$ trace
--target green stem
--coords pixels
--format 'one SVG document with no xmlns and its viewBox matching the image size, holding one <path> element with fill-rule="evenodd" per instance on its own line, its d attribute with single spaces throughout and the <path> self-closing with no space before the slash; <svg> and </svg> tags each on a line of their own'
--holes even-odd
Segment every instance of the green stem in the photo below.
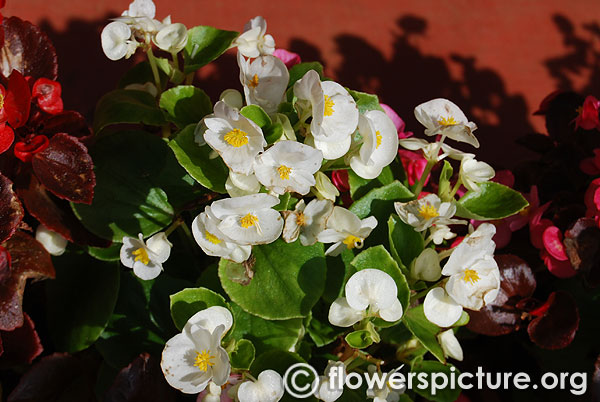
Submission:
<svg viewBox="0 0 600 402">
<path fill-rule="evenodd" d="M 450 199 L 453 199 L 456 193 L 462 184 L 462 181 L 460 177 L 459 177 L 457 181 L 451 191 L 450 195 Z"/>
<path fill-rule="evenodd" d="M 156 63 L 156 59 L 153 53 L 151 46 L 150 46 L 147 52 L 149 63 L 150 64 L 153 75 L 155 82 L 155 84 L 160 95 L 161 91 L 162 93 L 162 88 L 159 75 L 158 68 Z"/>
<path fill-rule="evenodd" d="M 165 234 L 167 237 L 178 227 L 184 222 L 182 218 L 179 215 L 176 220 L 165 230 Z"/>
<path fill-rule="evenodd" d="M 425 182 L 436 162 L 434 161 L 428 161 L 427 164 L 419 181 L 413 192 L 417 196 L 420 194 L 424 186 Z"/>
<path fill-rule="evenodd" d="M 171 52 L 173 62 L 176 69 L 181 72 L 180 64 L 179 62 L 178 53 L 174 52 L 172 54 Z"/>
</svg>

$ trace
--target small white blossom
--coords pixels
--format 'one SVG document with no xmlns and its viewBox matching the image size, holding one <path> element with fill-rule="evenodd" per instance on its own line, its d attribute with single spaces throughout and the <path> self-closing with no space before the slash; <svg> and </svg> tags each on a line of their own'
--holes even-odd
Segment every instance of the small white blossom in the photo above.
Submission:
<svg viewBox="0 0 600 402">
<path fill-rule="evenodd" d="M 434 194 L 429 194 L 422 198 L 404 203 L 396 202 L 395 207 L 396 211 L 403 222 L 414 227 L 417 232 L 424 231 L 433 225 L 442 224 L 455 224 L 464 223 L 465 221 L 455 219 L 451 219 L 454 215 L 456 211 L 456 206 L 450 202 L 441 202 L 440 198 Z"/>
<path fill-rule="evenodd" d="M 129 26 L 119 21 L 113 21 L 104 28 L 101 35 L 101 40 L 102 48 L 106 56 L 111 60 L 115 61 L 124 58 L 122 57 L 129 58 L 134 53 L 138 45 L 138 44 L 132 37 L 132 32 Z"/>
<path fill-rule="evenodd" d="M 286 140 L 278 142 L 256 158 L 254 166 L 255 173 L 259 182 L 274 193 L 282 195 L 286 192 L 294 192 L 305 195 L 310 191 L 311 186 L 315 185 L 315 181 L 314 174 L 320 169 L 323 159 L 322 152 L 311 147 L 298 142 Z"/>
<path fill-rule="evenodd" d="M 260 56 L 252 60 L 245 60 L 241 53 L 238 53 L 238 62 L 240 69 L 240 81 L 244 88 L 245 98 L 248 105 L 253 104 L 262 107 L 268 114 L 272 114 L 276 112 L 280 103 L 284 100 L 285 93 L 289 79 L 289 73 L 287 68 L 283 62 L 277 57 L 270 55 Z"/>
<path fill-rule="evenodd" d="M 315 184 L 312 190 L 313 194 L 319 199 L 324 199 L 329 200 L 335 202 L 337 196 L 341 195 L 338 190 L 325 173 L 318 171 L 315 175 Z"/>
<path fill-rule="evenodd" d="M 437 338 L 443 350 L 445 356 L 461 361 L 463 360 L 463 351 L 461 347 L 459 342 L 455 336 L 453 329 L 449 329 L 444 331 L 437 335 Z"/>
<path fill-rule="evenodd" d="M 363 318 L 368 316 L 368 311 L 372 316 L 377 316 L 388 322 L 394 322 L 400 319 L 403 314 L 403 309 L 401 304 L 397 297 L 397 287 L 395 282 L 391 276 L 383 271 L 376 269 L 364 269 L 352 275 L 346 284 L 345 289 L 345 297 L 338 298 L 332 304 L 330 308 L 328 317 L 331 324 L 343 327 L 348 327 L 358 322 Z"/>
<path fill-rule="evenodd" d="M 435 287 L 427 293 L 423 304 L 424 308 L 424 314 L 429 321 L 440 327 L 450 327 L 460 319 L 463 309 L 459 304 L 455 302 L 453 298 L 449 296 L 443 287 Z"/>
<path fill-rule="evenodd" d="M 431 136 L 440 134 L 457 141 L 467 143 L 477 148 L 479 147 L 479 143 L 476 137 L 471 133 L 478 128 L 473 122 L 469 122 L 467 118 L 457 105 L 446 99 L 439 98 L 423 103 L 415 108 L 415 116 L 419 122 L 426 127 L 425 134 Z"/>
<path fill-rule="evenodd" d="M 258 193 L 261 189 L 261 185 L 258 181 L 254 173 L 248 175 L 237 173 L 230 171 L 229 174 L 227 181 L 226 179 L 225 187 L 228 193 L 232 197 L 237 197 L 254 194 Z"/>
<path fill-rule="evenodd" d="M 226 89 L 220 94 L 219 100 L 224 102 L 231 108 L 240 109 L 244 106 L 242 94 L 238 90 L 232 89 Z"/>
<path fill-rule="evenodd" d="M 237 398 L 241 402 L 277 402 L 282 398 L 284 391 L 283 381 L 281 376 L 275 370 L 265 370 L 260 373 L 255 381 L 247 381 L 238 386 Z"/>
<path fill-rule="evenodd" d="M 157 47 L 169 53 L 177 53 L 185 47 L 187 42 L 187 30 L 186 26 L 180 23 L 172 23 L 174 24 L 169 24 L 163 27 L 158 31 L 153 40 Z"/>
<path fill-rule="evenodd" d="M 441 275 L 441 269 L 437 252 L 431 248 L 425 248 L 415 260 L 414 264 L 411 269 L 411 276 L 416 279 L 430 282 L 434 282 L 440 279 Z"/>
<path fill-rule="evenodd" d="M 230 107 L 223 101 L 218 101 L 214 107 L 214 113 L 204 119 L 204 123 L 208 129 L 204 132 L 204 138 L 207 144 L 217 152 L 233 172 L 247 174 L 252 173 L 254 160 L 257 155 L 262 152 L 267 144 L 264 138 L 261 128 L 252 121 L 240 114 L 238 110 Z"/>
<path fill-rule="evenodd" d="M 122 15 L 135 18 L 143 17 L 151 19 L 155 18 L 156 7 L 152 0 L 135 0 L 130 3 L 128 10 L 124 11 Z"/>
<path fill-rule="evenodd" d="M 314 199 L 306 205 L 303 199 L 297 203 L 294 211 L 290 211 L 286 218 L 282 236 L 285 241 L 289 243 L 294 242 L 299 236 L 302 245 L 307 246 L 315 244 L 318 236 L 325 228 L 326 222 L 333 210 L 333 203 L 328 200 L 318 200 Z"/>
<path fill-rule="evenodd" d="M 133 269 L 135 275 L 144 280 L 150 280 L 156 278 L 162 271 L 162 264 L 167 261 L 170 255 L 172 245 L 168 240 L 164 232 L 160 232 L 150 237 L 145 243 L 141 232 L 138 239 L 129 237 L 123 237 L 123 245 L 120 250 L 120 259 L 123 265 Z"/>
<path fill-rule="evenodd" d="M 458 150 L 444 143 L 436 142 L 431 143 L 423 139 L 415 138 L 411 138 L 399 139 L 399 145 L 406 149 L 414 151 L 422 150 L 426 160 L 436 163 L 448 157 L 455 160 L 461 160 L 467 157 L 474 157 L 475 155 L 471 153 L 466 153 Z M 440 148 L 442 152 L 440 155 Z"/>
<path fill-rule="evenodd" d="M 340 398 L 343 394 L 346 375 L 346 367 L 344 363 L 339 361 L 330 361 L 324 371 L 324 375 L 314 380 L 312 387 L 315 387 L 315 382 L 319 380 L 319 384 L 314 395 L 317 399 L 327 402 L 333 402 Z M 333 378 L 333 383 L 330 382 Z"/>
<path fill-rule="evenodd" d="M 405 383 L 397 384 L 401 386 L 397 388 L 391 386 L 394 381 L 390 381 L 390 377 L 397 371 L 397 369 L 387 373 L 379 373 L 385 380 L 382 385 L 380 382 L 375 381 L 373 389 L 367 389 L 367 398 L 373 398 L 373 402 L 398 402 L 400 398 L 400 395 L 404 393 L 406 387 Z M 369 365 L 368 371 L 371 376 L 375 376 L 378 371 L 377 367 L 373 365 Z"/>
<path fill-rule="evenodd" d="M 204 390 L 211 380 L 216 386 L 222 386 L 227 382 L 230 372 L 230 364 L 228 355 L 221 345 L 221 340 L 233 324 L 233 318 L 228 309 L 218 306 L 213 306 L 199 312 L 190 318 L 181 333 L 176 335 L 167 342 L 162 354 L 161 367 L 167 381 L 171 386 L 187 394 L 195 394 Z"/>
<path fill-rule="evenodd" d="M 430 238 L 434 244 L 439 245 L 445 240 L 449 240 L 456 237 L 456 233 L 452 232 L 448 226 L 443 224 L 438 223 L 435 225 L 430 227 Z"/>
<path fill-rule="evenodd" d="M 478 184 L 488 181 L 495 176 L 495 170 L 488 164 L 484 162 L 478 161 L 473 158 L 465 158 L 461 161 L 459 177 L 463 184 L 468 190 L 475 191 L 479 190 Z"/>
<path fill-rule="evenodd" d="M 249 21 L 244 27 L 244 32 L 235 40 L 234 45 L 238 47 L 238 50 L 244 57 L 255 58 L 265 54 L 272 54 L 275 49 L 275 41 L 271 35 L 266 34 L 267 26 L 266 22 L 263 17 L 257 16 Z"/>
<path fill-rule="evenodd" d="M 350 211 L 342 207 L 335 206 L 333 211 L 326 223 L 326 229 L 318 235 L 318 241 L 324 243 L 335 243 L 326 250 L 326 255 L 337 256 L 345 249 L 362 248 L 364 241 L 370 234 L 377 225 L 377 219 L 371 216 L 362 220 Z"/>
<path fill-rule="evenodd" d="M 36 228 L 35 238 L 46 250 L 50 254 L 54 256 L 58 256 L 62 255 L 65 251 L 68 244 L 68 240 L 58 233 L 51 230 L 42 224 L 41 224 Z"/>
</svg>

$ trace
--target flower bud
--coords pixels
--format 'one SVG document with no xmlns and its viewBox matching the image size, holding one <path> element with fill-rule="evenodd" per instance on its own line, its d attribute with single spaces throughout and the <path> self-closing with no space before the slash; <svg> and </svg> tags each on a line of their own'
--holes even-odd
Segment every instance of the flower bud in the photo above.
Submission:
<svg viewBox="0 0 600 402">
<path fill-rule="evenodd" d="M 62 255 L 65 251 L 66 247 L 69 241 L 56 232 L 52 231 L 42 224 L 40 224 L 37 229 L 35 237 L 38 242 L 41 243 L 48 252 L 49 253 L 54 256 L 58 256 Z"/>
</svg>

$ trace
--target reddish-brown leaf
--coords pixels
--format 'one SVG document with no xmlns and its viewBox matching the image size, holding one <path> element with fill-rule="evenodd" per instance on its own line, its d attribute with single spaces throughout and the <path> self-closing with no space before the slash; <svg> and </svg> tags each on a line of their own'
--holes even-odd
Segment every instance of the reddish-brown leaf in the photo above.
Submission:
<svg viewBox="0 0 600 402">
<path fill-rule="evenodd" d="M 32 164 L 35 174 L 41 183 L 56 196 L 73 202 L 91 204 L 93 198 L 95 182 L 95 177 L 92 160 L 83 144 L 75 138 L 63 133 L 59 133 L 53 136 L 48 147 L 43 151 L 38 153 L 33 157 Z"/>
<path fill-rule="evenodd" d="M 576 303 L 571 295 L 562 291 L 551 293 L 547 301 L 548 307 L 543 315 L 532 320 L 528 327 L 528 332 L 531 340 L 539 346 L 545 349 L 560 349 L 569 345 L 574 339 L 579 323 L 579 315 Z"/>
<path fill-rule="evenodd" d="M 57 58 L 55 49 L 48 37 L 36 26 L 17 17 L 11 17 L 3 20 L 2 25 L 4 32 L 4 46 L 0 54 L 0 68 L 4 76 L 8 77 L 13 69 L 17 70 L 26 76 L 31 76 L 34 80 L 44 77 L 49 79 L 56 80 L 58 71 Z"/>
<path fill-rule="evenodd" d="M 593 287 L 600 285 L 600 231 L 594 219 L 590 218 L 579 218 L 570 229 L 565 232 L 565 236 L 564 243 L 567 254 L 574 269 L 581 272 L 587 284 Z"/>
<path fill-rule="evenodd" d="M 42 353 L 43 347 L 37 333 L 33 322 L 28 315 L 24 312 L 24 323 L 21 327 L 17 328 L 12 331 L 1 331 L 0 334 L 2 341 L 4 352 L 0 357 L 0 368 L 7 368 L 19 365 L 31 364 L 34 359 Z"/>
<path fill-rule="evenodd" d="M 5 273 L 0 284 L 0 330 L 10 331 L 23 325 L 24 321 L 22 307 L 22 301 L 27 279 L 43 279 L 55 277 L 55 271 L 49 254 L 40 243 L 36 241 L 33 237 L 21 231 L 17 231 L 4 245 L 11 256 L 12 261 L 8 273 Z"/>
<path fill-rule="evenodd" d="M 81 141 L 85 141 L 91 135 L 91 131 L 84 117 L 76 111 L 64 111 L 63 112 L 49 116 L 39 123 L 36 132 L 39 134 L 45 135 L 49 138 L 58 133 L 64 133 L 77 138 Z"/>
<path fill-rule="evenodd" d="M 0 243 L 5 242 L 14 234 L 23 218 L 24 215 L 22 205 L 13 190 L 13 183 L 7 178 L 0 173 Z"/>
<path fill-rule="evenodd" d="M 168 402 L 175 400 L 175 392 L 167 383 L 162 372 L 157 360 L 152 357 L 147 353 L 142 353 L 129 365 L 121 370 L 110 389 L 106 392 L 105 402 L 149 402 L 153 401 Z"/>
</svg>

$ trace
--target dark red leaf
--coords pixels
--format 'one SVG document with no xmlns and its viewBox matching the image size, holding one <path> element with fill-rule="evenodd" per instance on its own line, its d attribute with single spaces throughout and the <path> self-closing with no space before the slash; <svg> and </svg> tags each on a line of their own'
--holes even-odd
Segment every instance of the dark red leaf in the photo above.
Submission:
<svg viewBox="0 0 600 402">
<path fill-rule="evenodd" d="M 501 286 L 497 297 L 494 302 L 486 306 L 479 311 L 469 311 L 470 321 L 467 327 L 474 332 L 493 336 L 506 334 L 518 330 L 522 325 L 522 310 L 515 306 L 523 299 L 529 298 L 535 290 L 536 286 L 535 278 L 532 271 L 525 261 L 518 257 L 513 255 L 496 255 L 495 258 L 499 266 L 501 282 Z"/>
<path fill-rule="evenodd" d="M 55 115 L 49 116 L 40 122 L 36 130 L 38 134 L 46 135 L 49 138 L 58 133 L 64 133 L 77 138 L 85 144 L 85 142 L 92 133 L 84 117 L 80 113 L 73 111 L 64 111 Z"/>
<path fill-rule="evenodd" d="M 2 108 L 0 108 L 0 122 L 7 122 L 15 129 L 25 125 L 29 117 L 31 105 L 31 94 L 28 82 L 20 72 L 15 70 L 10 75 L 8 82 L 8 88 L 2 93 L 3 97 Z"/>
<path fill-rule="evenodd" d="M 51 114 L 56 114 L 63 111 L 63 102 L 61 96 L 62 89 L 60 83 L 46 78 L 40 78 L 33 84 L 32 97 L 36 99 L 39 107 L 44 111 Z"/>
<path fill-rule="evenodd" d="M 14 153 L 17 158 L 23 162 L 27 163 L 32 161 L 34 155 L 45 150 L 49 145 L 49 141 L 47 137 L 42 135 L 37 135 L 32 137 L 26 141 L 20 141 L 16 143 L 14 149 Z"/>
<path fill-rule="evenodd" d="M 7 402 L 54 402 L 58 401 L 73 402 L 97 402 L 93 391 L 95 380 L 95 374 L 96 368 L 85 360 L 65 353 L 55 353 L 43 358 L 25 373 L 17 386 L 8 397 Z"/>
<path fill-rule="evenodd" d="M 1 331 L 0 334 L 2 341 L 4 352 L 0 357 L 0 368 L 7 368 L 19 365 L 31 364 L 34 359 L 42 353 L 43 347 L 37 333 L 33 321 L 25 312 L 24 317 L 24 325 L 11 331 Z"/>
<path fill-rule="evenodd" d="M 8 150 L 14 141 L 14 132 L 12 128 L 4 123 L 0 124 L 0 154 L 1 154 Z"/>
<path fill-rule="evenodd" d="M 60 198 L 66 199 L 73 202 L 91 204 L 93 197 L 93 191 L 95 184 L 95 175 L 93 171 L 93 162 L 87 151 L 86 147 L 77 139 L 63 133 L 59 133 L 52 137 L 48 148 L 34 156 L 32 163 L 34 171 L 39 180 L 47 189 Z"/>
<path fill-rule="evenodd" d="M 60 234 L 68 240 L 78 244 L 96 247 L 108 247 L 112 242 L 98 237 L 87 230 L 75 216 L 72 210 L 67 202 L 51 197 L 39 182 L 35 176 L 31 174 L 29 183 L 20 184 L 16 191 L 23 202 L 27 212 L 51 230 Z"/>
<path fill-rule="evenodd" d="M 0 243 L 5 242 L 14 234 L 23 218 L 23 209 L 19 200 L 13 190 L 11 181 L 0 173 Z"/>
<path fill-rule="evenodd" d="M 55 277 L 55 271 L 49 254 L 40 243 L 36 241 L 33 237 L 19 230 L 4 244 L 11 256 L 12 260 L 9 273 L 0 283 L 0 330 L 10 331 L 23 325 L 22 299 L 27 279 L 43 279 Z"/>
<path fill-rule="evenodd" d="M 528 327 L 528 332 L 531 340 L 539 346 L 545 349 L 560 349 L 569 345 L 574 338 L 579 324 L 579 315 L 576 303 L 570 294 L 562 291 L 558 291 L 550 295 L 547 302 L 548 306 L 543 315 L 532 320 Z"/>
<path fill-rule="evenodd" d="M 111 387 L 107 392 L 104 401 L 107 402 L 169 402 L 175 400 L 175 392 L 166 382 L 158 362 L 147 353 L 143 353 L 134 360 L 131 364 L 120 371 Z"/>
<path fill-rule="evenodd" d="M 564 243 L 568 257 L 574 269 L 581 272 L 587 284 L 593 287 L 600 285 L 600 229 L 593 218 L 579 218 L 570 229 L 565 232 L 565 236 Z"/>
<path fill-rule="evenodd" d="M 5 35 L 4 46 L 0 54 L 0 66 L 3 76 L 8 77 L 13 70 L 17 70 L 26 76 L 30 76 L 36 79 L 43 77 L 54 80 L 56 80 L 58 71 L 57 58 L 55 49 L 48 37 L 36 26 L 17 17 L 11 17 L 3 20 L 2 25 Z"/>
</svg>

